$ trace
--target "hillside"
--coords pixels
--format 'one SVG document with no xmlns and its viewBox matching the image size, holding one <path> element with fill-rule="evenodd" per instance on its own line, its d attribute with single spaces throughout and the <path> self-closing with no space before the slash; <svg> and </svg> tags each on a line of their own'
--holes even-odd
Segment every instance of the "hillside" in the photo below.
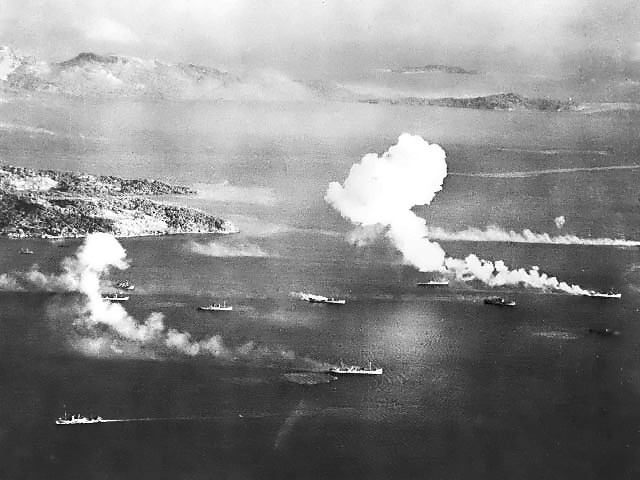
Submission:
<svg viewBox="0 0 640 480">
<path fill-rule="evenodd" d="M 174 205 L 154 200 L 148 197 L 167 194 L 182 195 L 196 193 L 189 188 L 169 185 L 155 180 L 130 180 L 112 176 L 96 176 L 76 173 L 3 166 L 0 170 L 0 235 L 18 238 L 33 237 L 76 237 L 95 232 L 108 232 L 118 236 L 160 235 L 182 233 L 230 233 L 236 231 L 232 224 L 224 220 L 194 209 Z"/>
<path fill-rule="evenodd" d="M 15 91 L 60 93 L 65 95 L 94 97 L 117 96 L 180 99 L 257 100 L 305 100 L 313 97 L 313 93 L 301 83 L 292 80 L 279 72 L 263 71 L 245 75 L 234 75 L 211 67 L 182 63 L 173 64 L 118 55 L 100 55 L 88 52 L 82 53 L 71 59 L 56 64 L 39 61 L 32 57 L 18 55 L 8 47 L 0 47 L 0 87 Z"/>
</svg>

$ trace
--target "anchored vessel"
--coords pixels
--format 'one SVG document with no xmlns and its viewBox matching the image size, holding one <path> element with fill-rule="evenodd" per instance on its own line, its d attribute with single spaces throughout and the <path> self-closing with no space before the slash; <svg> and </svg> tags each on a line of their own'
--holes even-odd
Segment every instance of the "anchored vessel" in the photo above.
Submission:
<svg viewBox="0 0 640 480">
<path fill-rule="evenodd" d="M 117 302 L 128 301 L 130 297 L 127 295 L 122 294 L 118 293 L 114 293 L 112 294 L 108 294 L 102 295 L 102 299 L 105 300 L 112 302 Z"/>
<path fill-rule="evenodd" d="M 416 286 L 425 287 L 449 286 L 449 281 L 445 280 L 430 280 L 432 281 L 424 282 L 418 282 Z"/>
<path fill-rule="evenodd" d="M 116 285 L 117 288 L 123 290 L 134 290 L 135 286 L 129 283 L 131 282 L 128 281 L 120 281 L 122 282 L 118 282 Z"/>
<path fill-rule="evenodd" d="M 516 306 L 516 302 L 512 300 L 508 301 L 501 297 L 490 297 L 484 299 L 484 303 L 490 305 L 503 306 L 507 306 L 511 307 Z"/>
<path fill-rule="evenodd" d="M 382 375 L 384 369 L 380 368 L 374 368 L 370 361 L 368 366 L 365 367 L 352 365 L 353 366 L 346 366 L 341 362 L 340 367 L 331 367 L 329 370 L 330 373 L 337 374 L 369 375 Z"/>
<path fill-rule="evenodd" d="M 232 311 L 234 307 L 230 306 L 226 306 L 226 301 L 222 303 L 224 304 L 216 304 L 216 303 L 205 306 L 201 306 L 197 308 L 200 310 L 209 311 Z"/>
<path fill-rule="evenodd" d="M 65 412 L 64 416 L 57 419 L 55 423 L 59 425 L 80 424 L 87 424 L 107 422 L 108 421 L 99 416 L 86 417 L 78 414 L 70 415 Z"/>
</svg>

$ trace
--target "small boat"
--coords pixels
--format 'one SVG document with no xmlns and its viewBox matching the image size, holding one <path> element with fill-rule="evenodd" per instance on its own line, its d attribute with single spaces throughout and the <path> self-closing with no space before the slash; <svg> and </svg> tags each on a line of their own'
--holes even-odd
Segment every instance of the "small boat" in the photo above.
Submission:
<svg viewBox="0 0 640 480">
<path fill-rule="evenodd" d="M 216 304 L 216 303 L 205 306 L 202 306 L 198 307 L 198 310 L 211 311 L 232 311 L 233 309 L 232 305 L 228 306 L 227 306 L 226 301 L 222 303 L 224 304 Z"/>
<path fill-rule="evenodd" d="M 512 300 L 508 301 L 501 297 L 490 297 L 484 299 L 484 304 L 499 306 L 507 306 L 511 307 L 516 306 L 516 302 Z"/>
<path fill-rule="evenodd" d="M 447 286 L 449 285 L 449 281 L 445 280 L 430 280 L 432 281 L 424 282 L 419 282 L 418 281 L 417 286 L 422 287 L 434 287 Z"/>
<path fill-rule="evenodd" d="M 106 294 L 102 295 L 102 299 L 105 300 L 112 302 L 117 302 L 128 301 L 130 297 L 127 295 L 122 294 L 118 293 L 115 293 L 111 294 Z"/>
<path fill-rule="evenodd" d="M 64 416 L 57 419 L 55 423 L 59 425 L 84 424 L 102 423 L 108 421 L 99 416 L 94 416 L 88 417 L 77 414 L 73 415 L 70 415 L 65 412 Z"/>
<path fill-rule="evenodd" d="M 340 366 L 336 367 L 332 367 L 329 369 L 329 373 L 337 374 L 352 375 L 382 375 L 384 369 L 380 368 L 374 368 L 371 363 L 366 367 L 351 365 L 353 366 L 346 366 L 341 362 Z"/>
<path fill-rule="evenodd" d="M 346 304 L 346 300 L 333 297 L 327 297 L 319 295 L 309 294 L 305 294 L 302 298 L 307 301 L 311 303 L 322 303 L 327 304 L 342 305 Z"/>
<path fill-rule="evenodd" d="M 24 247 L 20 249 L 20 253 L 23 254 L 34 254 L 34 251 Z"/>
<path fill-rule="evenodd" d="M 135 289 L 135 286 L 129 283 L 131 282 L 127 281 L 123 281 L 116 283 L 116 285 L 117 288 L 122 290 L 126 290 L 130 291 Z"/>
</svg>

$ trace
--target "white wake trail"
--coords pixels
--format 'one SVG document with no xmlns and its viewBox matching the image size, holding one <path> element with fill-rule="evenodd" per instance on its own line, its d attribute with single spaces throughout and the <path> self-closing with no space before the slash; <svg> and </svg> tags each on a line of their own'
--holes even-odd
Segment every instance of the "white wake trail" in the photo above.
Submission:
<svg viewBox="0 0 640 480">
<path fill-rule="evenodd" d="M 547 233 L 536 233 L 527 228 L 521 232 L 516 232 L 512 230 L 506 231 L 496 226 L 490 226 L 485 229 L 471 228 L 459 231 L 449 231 L 440 227 L 432 227 L 426 226 L 427 236 L 432 239 L 444 241 L 494 242 L 517 243 L 571 245 L 627 247 L 635 247 L 640 246 L 640 241 L 634 240 L 603 238 L 586 238 L 573 235 L 561 235 L 553 236 Z"/>
</svg>

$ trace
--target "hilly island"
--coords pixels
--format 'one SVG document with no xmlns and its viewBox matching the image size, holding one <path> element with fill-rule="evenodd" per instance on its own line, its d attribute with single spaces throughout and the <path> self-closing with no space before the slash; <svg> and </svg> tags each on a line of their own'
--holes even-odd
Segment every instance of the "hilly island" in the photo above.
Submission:
<svg viewBox="0 0 640 480">
<path fill-rule="evenodd" d="M 150 198 L 162 195 L 188 195 L 197 193 L 186 187 L 170 185 L 156 180 L 132 180 L 111 176 L 99 176 L 77 173 L 48 170 L 36 170 L 5 165 L 0 167 L 0 235 L 18 238 L 36 237 L 41 238 L 79 237 L 96 232 L 108 232 L 120 237 L 190 233 L 232 233 L 237 230 L 230 222 L 195 209 L 176 205 Z"/>
</svg>

